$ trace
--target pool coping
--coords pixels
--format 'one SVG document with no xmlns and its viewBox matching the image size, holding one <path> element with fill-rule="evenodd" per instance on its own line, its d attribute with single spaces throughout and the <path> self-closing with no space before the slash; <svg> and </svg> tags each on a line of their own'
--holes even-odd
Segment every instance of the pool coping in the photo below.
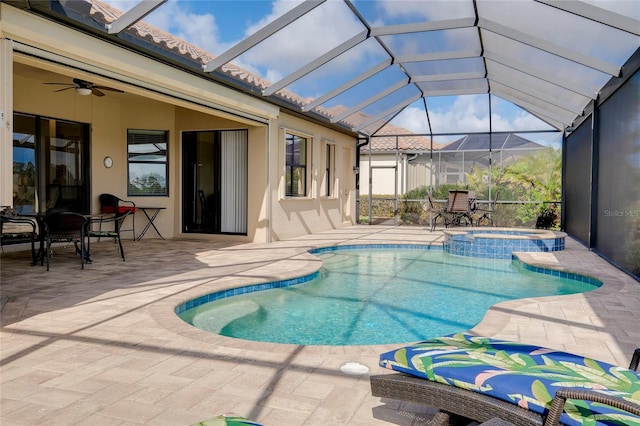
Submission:
<svg viewBox="0 0 640 426">
<path fill-rule="evenodd" d="M 372 345 L 337 346 L 331 345 L 305 345 L 252 341 L 215 334 L 197 328 L 182 320 L 176 313 L 176 308 L 182 304 L 218 292 L 234 291 L 243 287 L 258 286 L 269 283 L 262 280 L 256 281 L 252 278 L 251 282 L 216 289 L 207 293 L 202 291 L 206 288 L 210 288 L 210 283 L 185 292 L 179 296 L 175 295 L 155 304 L 150 307 L 150 314 L 158 324 L 182 337 L 231 348 L 245 349 L 249 346 L 255 351 L 288 352 L 300 347 L 320 353 L 332 353 L 338 351 L 343 354 L 370 354 L 372 350 L 377 353 L 415 342 L 407 342 Z M 539 259 L 532 258 L 532 254 L 553 254 L 558 252 L 545 253 L 535 252 L 514 252 L 512 257 L 528 267 L 554 272 L 587 277 L 587 279 L 602 282 L 601 286 L 585 293 L 532 297 L 501 302 L 490 307 L 480 321 L 473 327 L 463 332 L 486 336 L 493 336 L 507 327 L 508 323 L 503 317 L 505 311 L 515 311 L 522 307 L 537 303 L 559 301 L 567 302 L 572 299 L 581 300 L 583 295 L 602 291 L 609 295 L 621 288 L 596 276 L 599 274 L 561 266 L 554 267 Z M 304 270 L 309 270 L 301 276 L 291 276 L 278 281 L 294 281 L 317 273 L 322 266 L 322 260 L 313 254 L 313 252 L 335 250 L 341 247 L 354 248 L 392 247 L 419 248 L 427 246 L 431 249 L 442 250 L 442 242 L 426 244 L 398 243 L 355 244 L 351 243 L 325 244 L 302 250 L 291 258 L 308 260 L 309 264 Z M 195 294 L 195 297 L 184 299 L 188 294 Z M 167 308 L 171 313 L 167 316 Z M 286 275 L 293 275 L 292 271 Z M 228 282 L 223 280 L 224 285 Z"/>
</svg>

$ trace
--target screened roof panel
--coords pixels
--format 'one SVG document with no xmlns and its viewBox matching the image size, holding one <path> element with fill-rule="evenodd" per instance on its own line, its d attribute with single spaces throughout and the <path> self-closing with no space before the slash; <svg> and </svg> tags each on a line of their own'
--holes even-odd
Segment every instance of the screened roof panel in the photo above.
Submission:
<svg viewBox="0 0 640 426">
<path fill-rule="evenodd" d="M 487 80 L 483 78 L 479 79 L 470 79 L 454 80 L 438 81 L 420 82 L 416 85 L 428 96 L 443 96 L 453 94 L 473 94 L 488 93 L 489 89 Z"/>
<path fill-rule="evenodd" d="M 511 132 L 515 130 L 535 130 L 548 131 L 556 127 L 541 119 L 513 103 L 503 99 L 497 95 L 493 95 L 491 99 L 492 114 L 497 117 L 502 117 L 508 115 L 517 117 L 511 122 L 501 119 L 494 119 L 492 122 L 492 131 L 501 132 L 507 131 Z"/>
<path fill-rule="evenodd" d="M 590 98 L 544 80 L 516 70 L 495 62 L 488 61 L 487 66 L 488 76 L 490 80 L 494 80 L 510 87 L 517 88 L 523 92 L 530 94 L 554 105 L 560 106 L 577 114 L 582 114 L 583 109 L 588 105 Z"/>
<path fill-rule="evenodd" d="M 605 73 L 545 51 L 488 31 L 481 30 L 485 50 L 491 58 L 503 58 L 521 65 L 517 68 L 529 70 L 534 75 L 541 73 L 550 73 L 555 76 L 554 80 L 567 81 L 582 87 L 589 92 L 595 93 L 612 77 Z"/>
<path fill-rule="evenodd" d="M 590 57 L 615 66 L 620 67 L 637 48 L 637 37 L 633 35 L 589 19 L 534 1 L 495 1 L 479 0 L 478 5 L 478 13 L 482 18 L 514 29 L 574 53 Z M 602 41 L 609 40 L 608 44 Z"/>
<path fill-rule="evenodd" d="M 431 54 L 454 51 L 475 51 L 481 48 L 477 30 L 472 27 L 466 28 L 461 28 L 411 33 L 403 33 L 379 37 L 380 41 L 397 57 L 427 54 Z"/>
<path fill-rule="evenodd" d="M 466 58 L 428 61 L 407 63 L 403 64 L 404 68 L 414 80 L 419 79 L 423 81 L 445 79 L 449 76 L 454 79 L 456 75 L 475 74 L 483 74 L 479 77 L 483 77 L 485 72 L 484 62 L 479 56 L 472 58 Z"/>
<path fill-rule="evenodd" d="M 247 93 L 356 133 L 378 131 L 380 121 L 410 117 L 429 123 L 419 123 L 411 128 L 429 128 L 429 132 L 450 132 L 453 125 L 460 126 L 459 132 L 487 131 L 487 112 L 480 113 L 481 104 L 488 105 L 489 93 L 519 107 L 519 115 L 512 115 L 508 124 L 497 116 L 495 122 L 512 128 L 529 121 L 539 126 L 541 121 L 560 130 L 571 125 L 590 102 L 640 47 L 640 8 L 637 1 L 480 0 L 436 1 L 343 0 L 267 1 L 187 0 L 175 1 L 151 0 L 144 3 L 104 0 L 127 11 L 126 15 L 96 0 L 51 2 L 57 7 L 33 7 L 25 2 L 27 10 L 67 22 L 77 18 L 86 30 L 116 43 L 120 37 L 127 47 L 136 46 L 145 54 L 168 57 L 175 63 L 214 81 L 234 85 Z M 405 108 L 412 113 L 400 114 Z"/>
<path fill-rule="evenodd" d="M 472 1 L 461 1 L 453 2 L 449 0 L 436 0 L 427 2 L 423 1 L 402 1 L 402 3 L 395 1 L 369 1 L 353 2 L 360 14 L 369 22 L 377 26 L 385 26 L 406 24 L 463 18 L 475 17 L 474 7 Z"/>
<path fill-rule="evenodd" d="M 431 126 L 431 130 L 434 134 L 443 133 L 461 133 L 486 132 L 490 131 L 489 118 L 489 102 L 488 95 L 479 95 L 443 96 L 429 97 L 426 99 L 427 109 L 429 112 L 429 119 Z"/>
<path fill-rule="evenodd" d="M 401 82 L 407 83 L 408 79 L 407 75 L 396 65 L 392 65 L 372 76 L 365 81 L 342 93 L 326 103 L 323 107 L 330 107 L 339 106 L 352 107 L 373 96 Z"/>
</svg>

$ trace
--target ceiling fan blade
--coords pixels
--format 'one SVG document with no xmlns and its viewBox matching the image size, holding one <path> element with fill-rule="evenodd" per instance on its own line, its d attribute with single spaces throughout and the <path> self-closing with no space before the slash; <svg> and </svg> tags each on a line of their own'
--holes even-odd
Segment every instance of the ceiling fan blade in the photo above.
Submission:
<svg viewBox="0 0 640 426">
<path fill-rule="evenodd" d="M 95 87 L 92 87 L 91 90 L 92 90 L 92 94 L 99 97 L 105 96 L 106 95 Z"/>
<path fill-rule="evenodd" d="M 45 82 L 42 84 L 51 85 L 64 85 L 72 87 L 75 85 L 72 83 L 67 83 L 49 82 Z"/>
<path fill-rule="evenodd" d="M 124 91 L 117 89 L 105 86 L 94 86 L 96 85 L 92 86 L 95 89 L 99 89 L 103 90 L 116 92 L 120 93 L 124 93 Z"/>
<path fill-rule="evenodd" d="M 74 87 L 67 87 L 65 88 L 64 88 L 54 91 L 54 93 L 57 92 L 59 92 L 67 90 L 74 89 Z"/>
</svg>

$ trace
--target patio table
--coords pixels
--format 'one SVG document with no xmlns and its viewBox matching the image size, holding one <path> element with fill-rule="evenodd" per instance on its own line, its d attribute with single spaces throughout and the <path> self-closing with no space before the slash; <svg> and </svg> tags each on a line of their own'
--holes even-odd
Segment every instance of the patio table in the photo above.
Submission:
<svg viewBox="0 0 640 426">
<path fill-rule="evenodd" d="M 142 239 L 148 231 L 151 226 L 162 240 L 166 240 L 165 239 L 155 225 L 154 222 L 160 211 L 166 209 L 166 207 L 148 206 L 137 206 L 137 210 L 138 209 L 142 210 L 147 219 L 147 223 L 140 234 L 137 238 L 138 241 Z"/>
</svg>

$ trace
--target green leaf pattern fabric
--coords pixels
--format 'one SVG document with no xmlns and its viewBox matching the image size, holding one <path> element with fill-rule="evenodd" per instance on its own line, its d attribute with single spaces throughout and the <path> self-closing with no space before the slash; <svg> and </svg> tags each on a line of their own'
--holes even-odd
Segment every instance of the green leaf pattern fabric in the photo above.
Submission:
<svg viewBox="0 0 640 426">
<path fill-rule="evenodd" d="M 544 415 L 550 407 L 556 390 L 560 388 L 577 388 L 593 390 L 616 396 L 640 404 L 640 375 L 634 371 L 581 356 L 542 347 L 460 333 L 436 338 L 394 350 L 380 355 L 380 365 L 386 368 L 445 384 L 492 396 Z M 598 403 L 571 400 L 567 402 L 561 421 L 568 425 L 609 425 L 640 426 L 640 418 L 629 413 Z"/>
</svg>

